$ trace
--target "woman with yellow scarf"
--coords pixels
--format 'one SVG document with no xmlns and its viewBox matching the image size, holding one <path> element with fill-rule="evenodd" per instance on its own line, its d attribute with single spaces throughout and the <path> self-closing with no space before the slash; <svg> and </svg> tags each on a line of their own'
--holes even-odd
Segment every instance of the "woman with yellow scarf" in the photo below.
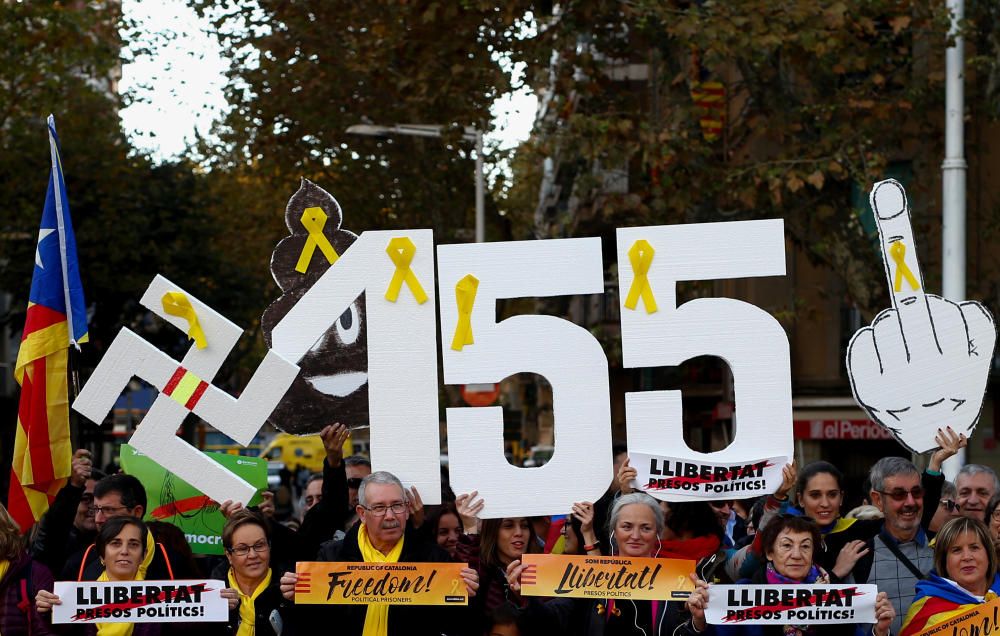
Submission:
<svg viewBox="0 0 1000 636">
<path fill-rule="evenodd" d="M 142 520 L 131 516 L 113 517 L 105 522 L 98 534 L 95 543 L 95 549 L 101 560 L 104 570 L 97 581 L 131 581 L 144 580 L 155 549 L 151 535 Z M 165 623 L 98 623 L 78 626 L 75 630 L 82 630 L 83 636 L 161 636 Z M 39 590 L 36 597 L 37 612 L 50 615 L 52 606 L 62 602 L 58 596 L 46 590 Z"/>
<path fill-rule="evenodd" d="M 230 600 L 229 632 L 235 636 L 276 636 L 280 634 L 283 623 L 279 609 L 284 600 L 279 589 L 279 575 L 275 575 L 271 567 L 270 532 L 268 523 L 260 513 L 240 508 L 228 517 L 222 532 L 222 540 L 228 562 L 216 568 L 211 578 L 226 580 L 230 586 L 222 591 L 222 595 Z"/>
</svg>

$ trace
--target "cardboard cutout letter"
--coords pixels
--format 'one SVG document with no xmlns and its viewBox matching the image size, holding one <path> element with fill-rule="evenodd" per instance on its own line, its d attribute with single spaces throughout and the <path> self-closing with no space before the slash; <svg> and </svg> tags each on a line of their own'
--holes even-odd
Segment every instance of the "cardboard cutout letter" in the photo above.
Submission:
<svg viewBox="0 0 1000 636">
<path fill-rule="evenodd" d="M 890 179 L 875 184 L 870 195 L 870 203 L 878 224 L 880 243 L 893 306 L 879 313 L 870 326 L 856 332 L 848 346 L 846 365 L 855 399 L 871 418 L 886 428 L 902 444 L 914 452 L 923 453 L 936 449 L 935 436 L 937 429 L 947 426 L 971 436 L 977 423 L 982 405 L 996 338 L 994 318 L 983 305 L 974 301 L 956 303 L 925 291 L 920 270 L 905 191 L 897 181 Z"/>
<path fill-rule="evenodd" d="M 691 450 L 683 439 L 681 391 L 651 391 L 626 394 L 628 450 L 708 464 L 748 464 L 766 457 L 793 456 L 789 343 L 783 328 L 770 314 L 746 302 L 725 298 L 701 298 L 676 306 L 676 284 L 681 281 L 785 275 L 783 222 L 779 220 L 751 221 L 617 229 L 620 295 L 625 303 L 635 281 L 652 293 L 657 310 L 650 312 L 648 302 L 621 310 L 623 361 L 625 368 L 675 366 L 692 357 L 710 355 L 725 359 L 733 373 L 735 394 L 734 439 L 728 448 L 707 454 Z M 654 255 L 638 271 L 647 278 L 645 283 L 634 273 L 629 254 L 638 241 L 646 241 Z M 670 502 L 691 497 L 664 491 L 649 493 Z M 704 492 L 702 499 L 732 499 L 732 493 Z M 762 491 L 772 493 L 780 483 L 780 475 Z"/>
<path fill-rule="evenodd" d="M 365 231 L 316 281 L 274 327 L 271 333 L 272 352 L 297 362 L 309 353 L 359 296 L 365 293 L 367 326 L 367 375 L 372 469 L 391 471 L 407 485 L 416 486 L 426 504 L 440 504 L 440 454 L 434 289 L 433 230 Z M 409 237 L 413 244 L 412 260 L 401 269 L 387 251 L 392 240 Z M 398 272 L 403 279 L 394 302 L 385 298 Z M 414 278 L 426 294 L 419 301 Z"/>
<path fill-rule="evenodd" d="M 210 383 L 243 332 L 240 328 L 162 276 L 157 276 L 140 301 L 142 305 L 180 329 L 189 331 L 190 321 L 180 316 L 167 314 L 161 301 L 167 292 L 180 292 L 186 296 L 204 333 L 207 346 L 202 349 L 192 345 L 180 364 L 127 328 L 121 330 L 73 404 L 73 408 L 92 421 L 100 424 L 132 377 L 136 376 L 155 386 L 161 392 L 130 440 L 131 445 L 216 501 L 234 500 L 247 505 L 256 491 L 254 487 L 209 458 L 175 434 L 190 411 L 242 445 L 248 445 L 298 372 L 298 366 L 270 350 L 237 400 Z"/>
<path fill-rule="evenodd" d="M 596 238 L 438 246 L 438 258 L 444 379 L 445 383 L 496 383 L 515 373 L 530 372 L 542 375 L 552 384 L 555 449 L 551 462 L 539 468 L 515 468 L 504 457 L 502 407 L 448 408 L 447 417 L 451 483 L 457 493 L 477 490 L 485 502 L 482 518 L 565 514 L 576 501 L 595 501 L 605 492 L 612 478 L 610 399 L 606 357 L 599 343 L 585 328 L 552 316 L 515 316 L 496 323 L 496 299 L 603 293 L 601 242 Z M 460 311 L 455 288 L 469 274 L 479 280 L 470 311 Z"/>
</svg>

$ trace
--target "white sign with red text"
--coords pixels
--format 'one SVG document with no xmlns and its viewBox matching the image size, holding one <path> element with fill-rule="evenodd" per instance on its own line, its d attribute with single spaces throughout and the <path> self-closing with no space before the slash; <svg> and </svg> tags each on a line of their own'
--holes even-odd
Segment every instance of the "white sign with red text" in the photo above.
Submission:
<svg viewBox="0 0 1000 636">
<path fill-rule="evenodd" d="M 227 586 L 220 580 L 175 580 L 167 581 L 55 582 L 54 591 L 62 603 L 53 606 L 53 624 L 123 623 L 144 623 L 223 622 L 228 620 L 228 602 L 219 592 Z"/>
<path fill-rule="evenodd" d="M 706 619 L 709 624 L 722 625 L 799 625 L 849 624 L 854 623 L 866 624 L 875 623 L 875 603 L 878 590 L 875 585 L 710 585 Z"/>
<path fill-rule="evenodd" d="M 775 457 L 737 463 L 717 463 L 639 452 L 630 452 L 630 465 L 637 470 L 637 478 L 634 487 L 664 501 L 688 501 L 714 499 L 739 499 L 773 493 L 782 482 L 782 469 L 788 461 L 788 457 Z"/>
</svg>

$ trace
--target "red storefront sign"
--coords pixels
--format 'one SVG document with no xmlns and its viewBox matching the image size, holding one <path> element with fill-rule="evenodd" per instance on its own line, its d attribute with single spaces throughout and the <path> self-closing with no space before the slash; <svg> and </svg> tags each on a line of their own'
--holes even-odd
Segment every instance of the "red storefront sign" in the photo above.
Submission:
<svg viewBox="0 0 1000 636">
<path fill-rule="evenodd" d="M 805 440 L 888 440 L 892 439 L 891 435 L 881 426 L 870 420 L 864 419 L 856 420 L 794 420 L 794 438 Z"/>
</svg>

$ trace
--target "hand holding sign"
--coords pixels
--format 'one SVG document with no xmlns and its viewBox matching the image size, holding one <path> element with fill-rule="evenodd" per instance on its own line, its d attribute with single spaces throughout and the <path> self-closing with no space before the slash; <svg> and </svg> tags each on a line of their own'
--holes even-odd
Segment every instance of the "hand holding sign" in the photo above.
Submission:
<svg viewBox="0 0 1000 636">
<path fill-rule="evenodd" d="M 876 183 L 869 198 L 877 222 L 893 307 L 882 311 L 870 326 L 857 331 L 848 346 L 847 368 L 855 398 L 873 420 L 887 428 L 900 443 L 914 451 L 922 453 L 936 448 L 935 435 L 941 426 L 950 425 L 957 431 L 971 434 L 978 421 L 996 337 L 995 323 L 989 311 L 980 303 L 973 301 L 956 303 L 924 291 L 905 192 L 899 183 L 892 179 Z"/>
</svg>

